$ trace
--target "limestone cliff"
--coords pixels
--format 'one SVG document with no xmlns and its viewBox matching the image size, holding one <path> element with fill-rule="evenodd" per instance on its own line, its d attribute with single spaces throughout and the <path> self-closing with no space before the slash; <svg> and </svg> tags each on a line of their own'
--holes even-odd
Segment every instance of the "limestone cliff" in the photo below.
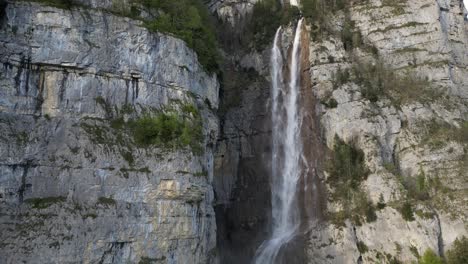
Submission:
<svg viewBox="0 0 468 264">
<path fill-rule="evenodd" d="M 326 188 L 324 198 L 327 202 L 323 220 L 311 224 L 306 249 L 310 263 L 389 263 L 414 261 L 428 249 L 443 255 L 451 246 L 455 239 L 467 235 L 466 195 L 467 191 L 467 102 L 468 24 L 464 19 L 462 1 L 387 1 L 352 1 L 349 10 L 336 12 L 330 16 L 325 30 L 318 27 L 313 17 L 308 22 L 307 47 L 303 46 L 305 65 L 302 96 L 307 98 L 307 89 L 313 90 L 314 98 L 322 103 L 316 107 L 313 103 L 304 101 L 306 109 L 313 112 L 321 125 L 314 128 L 323 142 L 308 147 L 315 148 L 328 147 L 329 151 L 322 151 L 322 166 L 317 168 Z M 269 127 L 269 90 L 258 86 L 258 80 L 269 79 L 269 48 L 262 51 L 237 52 L 233 58 L 241 69 L 249 73 L 253 68 L 261 77 L 252 78 L 250 82 L 236 87 L 242 91 L 238 104 L 229 110 L 225 116 L 217 166 L 221 170 L 215 173 L 215 191 L 222 212 L 218 212 L 218 228 L 227 230 L 224 234 L 218 233 L 221 255 L 226 251 L 225 258 L 228 262 L 240 252 L 253 254 L 252 246 L 258 246 L 268 233 L 269 211 L 269 185 L 258 186 L 268 178 L 270 148 L 264 147 Z M 336 144 L 336 138 L 362 151 L 368 175 L 350 195 L 351 203 L 335 198 L 338 190 L 330 175 L 329 166 Z M 390 90 L 378 90 L 374 99 L 368 90 L 373 75 L 381 76 L 374 71 L 359 79 L 367 67 L 374 69 L 379 67 L 396 81 L 384 86 Z M 367 222 L 365 213 L 349 212 L 360 208 L 355 202 L 363 197 L 375 212 Z M 283 37 L 284 55 L 290 52 L 291 35 L 295 24 L 291 22 Z M 409 207 L 414 220 L 403 216 L 404 206 Z M 344 34 L 345 30 L 352 32 L 348 40 L 354 45 L 350 47 Z M 305 121 L 302 126 L 313 127 L 314 121 Z M 247 160 L 252 160 L 256 165 L 246 168 Z M 226 19 L 235 15 L 234 11 L 224 15 Z M 318 206 L 306 203 L 305 210 Z M 250 209 L 254 203 L 261 207 L 256 210 Z"/>
<path fill-rule="evenodd" d="M 206 73 L 198 62 L 196 54 L 182 41 L 170 36 L 148 32 L 139 21 L 84 7 L 61 9 L 33 2 L 7 1 L 2 10 L 0 37 L 0 154 L 0 226 L 1 232 L 0 263 L 207 263 L 214 252 L 216 237 L 212 182 L 213 144 L 218 132 L 218 120 L 213 111 L 217 107 L 219 85 L 215 76 Z M 168 109 L 181 113 L 184 105 L 195 105 L 201 115 L 203 126 L 202 152 L 195 154 L 188 148 L 181 149 L 138 146 L 126 122 L 150 112 Z M 108 8 L 103 1 L 94 1 L 95 7 Z"/>
<path fill-rule="evenodd" d="M 193 50 L 175 36 L 147 31 L 144 21 L 131 15 L 133 0 L 76 0 L 70 8 L 59 8 L 45 1 L 0 1 L 0 244 L 0 263 L 249 263 L 271 229 L 271 170 L 270 51 L 273 36 L 252 37 L 250 23 L 261 18 L 251 15 L 257 0 L 212 0 L 204 2 L 215 17 L 222 57 L 220 75 L 207 73 Z M 443 256 L 457 238 L 468 235 L 467 217 L 468 159 L 468 25 L 461 0 L 355 0 L 344 8 L 328 12 L 326 22 L 306 16 L 301 51 L 302 67 L 300 101 L 305 162 L 316 184 L 313 189 L 303 179 L 300 194 L 304 231 L 281 255 L 291 263 L 410 263 L 429 249 Z M 147 146 L 138 142 L 134 125 L 138 120 L 165 112 L 191 120 L 201 117 L 200 149 L 161 142 Z M 285 62 L 290 59 L 292 37 L 299 12 L 282 24 L 281 47 Z M 355 172 L 340 171 L 340 160 L 358 167 Z M 159 16 L 136 5 L 143 18 Z M 343 180 L 343 174 L 357 178 Z"/>
</svg>

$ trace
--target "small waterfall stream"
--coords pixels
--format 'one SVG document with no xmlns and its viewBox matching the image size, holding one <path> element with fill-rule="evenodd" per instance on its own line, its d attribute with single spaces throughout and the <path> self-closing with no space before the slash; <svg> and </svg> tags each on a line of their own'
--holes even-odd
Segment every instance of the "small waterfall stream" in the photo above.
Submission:
<svg viewBox="0 0 468 264">
<path fill-rule="evenodd" d="M 272 236 L 260 246 L 256 253 L 255 264 L 269 264 L 274 263 L 282 247 L 289 243 L 298 232 L 300 223 L 300 215 L 298 201 L 298 185 L 301 175 L 302 144 L 300 135 L 301 127 L 301 117 L 299 111 L 298 100 L 300 89 L 300 53 L 301 37 L 303 18 L 297 24 L 291 56 L 289 84 L 285 85 L 283 76 L 283 57 L 281 53 L 280 43 L 281 27 L 277 30 L 271 54 L 272 101 L 272 170 Z"/>
</svg>

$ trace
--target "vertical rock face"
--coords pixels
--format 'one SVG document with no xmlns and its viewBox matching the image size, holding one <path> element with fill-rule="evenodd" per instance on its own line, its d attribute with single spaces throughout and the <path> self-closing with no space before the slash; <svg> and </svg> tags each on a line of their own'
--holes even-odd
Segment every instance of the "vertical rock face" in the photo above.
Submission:
<svg viewBox="0 0 468 264">
<path fill-rule="evenodd" d="M 404 89 L 408 91 L 415 90 L 419 98 L 396 102 L 384 96 L 376 102 L 365 95 L 366 84 L 349 81 L 336 85 L 338 70 L 350 69 L 354 66 L 339 37 L 328 36 L 323 41 L 314 41 L 311 46 L 310 59 L 311 64 L 310 73 L 316 95 L 323 103 L 321 122 L 329 148 L 333 148 L 335 135 L 349 143 L 355 145 L 365 153 L 365 162 L 371 173 L 361 184 L 366 196 L 376 205 L 379 201 L 387 203 L 385 208 L 376 212 L 377 220 L 358 224 L 347 220 L 343 226 L 327 223 L 310 234 L 309 258 L 324 263 L 387 262 L 397 260 L 409 263 L 429 249 L 441 254 L 448 249 L 456 238 L 467 234 L 466 182 L 467 140 L 453 136 L 446 137 L 446 133 L 466 133 L 467 115 L 467 78 L 468 23 L 464 21 L 460 1 L 444 1 L 422 0 L 416 1 L 374 1 L 353 5 L 348 14 L 362 36 L 365 44 L 374 48 L 372 52 L 363 47 L 355 48 L 353 52 L 363 61 L 383 62 L 389 70 L 403 75 L 410 74 L 428 79 L 427 86 L 422 89 L 407 83 Z M 400 212 L 406 200 L 412 203 L 415 221 L 406 221 Z M 415 196 L 413 187 L 407 182 L 420 180 L 419 190 L 424 189 L 425 197 Z M 342 203 L 331 200 L 327 211 L 335 213 L 343 210 Z M 425 95 L 423 89 L 443 91 L 442 95 Z M 336 101 L 336 105 L 327 104 L 331 98 Z M 329 192 L 334 191 L 330 183 Z M 447 126 L 443 133 L 441 126 Z"/>
<path fill-rule="evenodd" d="M 324 215 L 323 221 L 312 224 L 306 242 L 307 257 L 310 263 L 388 263 L 392 261 L 412 262 L 429 249 L 440 254 L 449 249 L 455 238 L 467 235 L 466 180 L 467 176 L 467 141 L 454 135 L 461 133 L 466 135 L 467 103 L 468 24 L 464 19 L 465 12 L 461 1 L 422 0 L 418 1 L 389 1 L 371 0 L 353 4 L 347 15 L 362 39 L 362 46 L 346 50 L 340 34 L 326 34 L 319 39 L 315 37 L 315 27 L 311 27 L 312 34 L 309 49 L 309 56 L 304 67 L 305 82 L 311 83 L 303 93 L 303 111 L 309 114 L 308 122 L 319 135 L 312 135 L 305 146 L 311 149 L 325 143 L 332 153 L 336 137 L 364 152 L 364 163 L 369 170 L 369 176 L 358 185 L 362 193 L 375 207 L 380 201 L 386 204 L 385 208 L 375 211 L 376 219 L 359 223 L 349 218 L 338 224 L 335 217 L 345 209 L 343 203 L 332 199 L 335 190 L 329 179 L 328 166 L 316 167 L 322 183 L 326 183 L 326 190 L 318 195 L 329 201 L 326 208 L 310 203 L 311 199 L 304 201 L 304 213 L 316 206 L 316 215 Z M 226 262 L 258 244 L 268 234 L 269 214 L 269 191 L 268 160 L 271 137 L 254 138 L 251 132 L 252 124 L 262 124 L 262 130 L 270 133 L 268 87 L 253 89 L 253 83 L 235 86 L 240 92 L 240 103 L 230 109 L 224 117 L 222 136 L 219 144 L 215 175 L 218 227 L 225 231 L 217 233 L 221 253 L 226 252 Z M 377 102 L 365 95 L 366 84 L 355 82 L 352 72 L 351 80 L 337 85 L 338 70 L 352 69 L 356 57 L 364 63 L 375 64 L 382 61 L 388 70 L 404 76 L 408 74 L 427 80 L 427 89 L 434 92 L 430 96 L 421 90 L 420 97 L 396 103 L 383 95 Z M 239 71 L 253 69 L 268 82 L 268 50 L 262 52 L 238 53 L 233 56 Z M 264 152 L 250 152 L 249 158 L 262 162 L 249 172 L 241 171 L 245 150 L 259 150 L 251 146 L 265 146 Z M 333 31 L 342 32 L 345 13 L 341 11 L 330 17 Z M 411 201 L 415 221 L 404 220 L 401 212 L 405 201 Z M 409 182 L 421 181 L 426 197 L 416 197 Z M 288 52 L 292 26 L 288 26 L 283 46 Z M 317 153 L 309 153 L 308 164 L 316 162 Z M 406 84 L 405 91 L 419 90 L 415 84 Z M 324 159 L 328 156 L 326 149 L 321 149 L 318 154 Z M 253 113 L 261 105 L 263 111 Z M 264 184 L 260 192 L 258 184 Z M 226 88 L 225 93 L 232 95 Z"/>
<path fill-rule="evenodd" d="M 218 131 L 218 120 L 211 109 L 217 109 L 219 84 L 215 76 L 205 72 L 198 62 L 196 54 L 181 41 L 173 37 L 148 32 L 139 22 L 90 9 L 75 8 L 64 10 L 26 2 L 8 2 L 2 11 L 0 34 L 0 205 L 0 255 L 1 263 L 199 263 L 207 263 L 214 253 L 216 237 L 212 182 L 213 173 L 213 147 Z M 125 121 L 159 109 L 168 108 L 181 113 L 183 105 L 195 105 L 203 119 L 202 154 L 193 154 L 191 149 L 140 147 L 135 143 L 131 130 Z"/>
<path fill-rule="evenodd" d="M 245 72 L 231 72 L 232 76 L 225 76 L 226 80 L 235 82 L 241 79 L 230 77 L 238 75 L 249 80 L 248 85 L 241 90 L 225 91 L 225 100 L 238 100 L 235 106 L 231 105 L 231 109 L 226 112 L 222 121 L 222 134 L 218 142 L 215 160 L 214 187 L 216 195 L 216 213 L 218 232 L 218 244 L 222 263 L 248 263 L 254 254 L 256 249 L 265 238 L 268 227 L 268 215 L 270 211 L 270 187 L 269 183 L 271 146 L 270 125 L 268 101 L 270 88 L 263 78 L 255 74 L 251 75 Z"/>
</svg>

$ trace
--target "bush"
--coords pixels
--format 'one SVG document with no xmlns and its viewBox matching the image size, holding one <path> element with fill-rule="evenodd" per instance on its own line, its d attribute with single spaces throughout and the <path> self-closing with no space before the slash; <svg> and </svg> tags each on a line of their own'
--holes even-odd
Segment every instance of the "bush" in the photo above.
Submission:
<svg viewBox="0 0 468 264">
<path fill-rule="evenodd" d="M 368 252 L 368 248 L 366 244 L 364 242 L 360 241 L 358 241 L 357 244 L 358 251 L 362 254 L 363 254 L 367 252 Z"/>
<path fill-rule="evenodd" d="M 373 203 L 368 198 L 367 194 L 361 190 L 360 186 L 362 181 L 366 179 L 369 172 L 364 162 L 364 153 L 352 144 L 350 146 L 336 136 L 334 148 L 330 159 L 327 165 L 327 171 L 329 174 L 327 181 L 334 190 L 332 196 L 333 199 L 343 204 L 345 210 L 340 217 L 340 221 L 348 218 L 352 219 L 355 224 L 360 225 L 362 221 L 371 222 L 375 221 L 377 217 Z"/>
<path fill-rule="evenodd" d="M 165 147 L 173 147 L 173 148 L 190 146 L 195 153 L 201 151 L 201 146 L 200 144 L 203 138 L 202 129 L 201 118 L 196 108 L 187 106 L 188 107 L 184 107 L 184 116 L 181 116 L 174 113 L 161 113 L 155 116 L 148 115 L 136 120 L 132 122 L 133 131 L 135 140 L 138 145 L 146 147 L 153 145 L 157 145 Z"/>
<path fill-rule="evenodd" d="M 116 200 L 111 197 L 99 197 L 97 203 L 100 204 L 108 206 L 111 206 L 116 205 Z"/>
<path fill-rule="evenodd" d="M 358 223 L 359 222 L 364 218 L 367 223 L 373 222 L 377 220 L 377 217 L 375 207 L 371 201 L 368 198 L 366 193 L 360 191 L 355 194 L 353 198 L 354 208 L 352 214 L 354 219 L 359 219 Z"/>
<path fill-rule="evenodd" d="M 363 151 L 352 145 L 347 144 L 337 136 L 335 136 L 335 144 L 331 160 L 327 167 L 330 174 L 329 180 L 328 181 L 335 186 L 340 185 L 345 185 L 351 189 L 357 190 L 361 182 L 367 178 L 369 172 L 364 162 L 365 155 Z"/>
<path fill-rule="evenodd" d="M 423 124 L 425 128 L 425 132 L 422 138 L 422 143 L 432 146 L 433 148 L 437 148 L 445 146 L 449 141 L 456 141 L 462 144 L 468 144 L 468 121 L 462 122 L 459 128 L 456 127 L 444 121 L 438 121 L 434 119 L 427 123 Z"/>
<path fill-rule="evenodd" d="M 452 249 L 448 250 L 446 254 L 447 260 L 447 264 L 464 264 L 468 263 L 468 238 L 464 236 L 456 239 L 452 247 Z"/>
<path fill-rule="evenodd" d="M 336 89 L 338 88 L 342 85 L 349 82 L 350 80 L 350 73 L 349 69 L 342 70 L 341 67 L 340 69 L 339 67 L 337 71 L 333 73 L 332 77 L 332 81 L 334 89 Z"/>
<path fill-rule="evenodd" d="M 66 198 L 64 197 L 58 196 L 60 197 L 52 197 L 38 198 L 34 198 L 28 199 L 23 202 L 30 204 L 31 204 L 32 208 L 39 209 L 43 209 L 47 208 L 52 205 L 57 203 L 61 203 L 66 201 Z"/>
<path fill-rule="evenodd" d="M 406 103 L 415 101 L 424 102 L 432 101 L 440 98 L 440 93 L 432 89 L 429 81 L 418 77 L 408 72 L 404 75 L 399 75 L 379 61 L 374 64 L 368 63 L 363 63 L 359 61 L 354 61 L 352 69 L 353 81 L 362 87 L 362 96 L 372 102 L 375 102 L 384 97 L 390 99 L 395 106 L 399 106 Z"/>
<path fill-rule="evenodd" d="M 413 221 L 415 220 L 413 210 L 411 203 L 407 201 L 403 205 L 400 212 L 401 212 L 403 219 L 405 219 L 407 221 Z"/>
<path fill-rule="evenodd" d="M 442 259 L 436 254 L 431 250 L 429 249 L 427 250 L 426 250 L 422 257 L 419 260 L 419 264 L 442 264 L 444 263 Z"/>
<path fill-rule="evenodd" d="M 355 22 L 351 20 L 349 13 L 347 13 L 345 17 L 341 34 L 341 39 L 343 43 L 344 47 L 346 51 L 350 51 L 354 48 L 359 47 L 363 45 L 363 39 L 361 34 L 359 30 L 356 29 Z"/>
<path fill-rule="evenodd" d="M 328 100 L 321 101 L 322 104 L 326 107 L 332 109 L 336 108 L 338 105 L 338 101 L 337 103 L 336 99 L 332 98 L 328 98 Z"/>
<path fill-rule="evenodd" d="M 210 20 L 209 13 L 207 9 L 200 0 L 142 0 L 145 7 L 151 10 L 162 13 L 154 20 L 150 21 L 146 21 L 146 25 L 150 30 L 173 34 L 185 41 L 190 48 L 194 49 L 198 56 L 198 60 L 208 72 L 217 72 L 219 69 L 218 61 L 219 57 L 216 39 L 215 32 Z"/>
<path fill-rule="evenodd" d="M 400 177 L 402 185 L 403 185 L 407 192 L 408 198 L 411 199 L 422 201 L 428 200 L 430 197 L 429 192 L 429 188 L 426 182 L 425 176 L 422 172 L 419 175 L 414 178 L 415 177 Z"/>
<path fill-rule="evenodd" d="M 378 203 L 377 204 L 377 209 L 380 210 L 384 209 L 386 207 L 386 203 L 385 202 L 382 194 L 380 194 Z"/>
</svg>

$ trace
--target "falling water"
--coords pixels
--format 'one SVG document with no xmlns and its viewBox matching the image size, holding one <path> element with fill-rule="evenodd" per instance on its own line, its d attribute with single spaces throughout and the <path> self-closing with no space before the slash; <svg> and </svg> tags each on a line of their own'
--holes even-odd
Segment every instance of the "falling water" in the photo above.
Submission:
<svg viewBox="0 0 468 264">
<path fill-rule="evenodd" d="M 302 18 L 298 23 L 295 34 L 291 60 L 289 84 L 285 90 L 282 74 L 283 64 L 283 59 L 279 45 L 281 28 L 277 31 L 272 49 L 271 62 L 272 94 L 272 136 L 273 140 L 272 167 L 272 233 L 271 238 L 263 243 L 257 251 L 255 261 L 256 264 L 269 264 L 274 263 L 276 258 L 282 247 L 292 240 L 298 231 L 300 220 L 299 215 L 297 187 L 301 174 L 300 160 L 302 153 L 302 145 L 300 137 L 300 117 L 298 111 L 298 97 L 300 89 L 300 42 L 302 23 Z"/>
</svg>

